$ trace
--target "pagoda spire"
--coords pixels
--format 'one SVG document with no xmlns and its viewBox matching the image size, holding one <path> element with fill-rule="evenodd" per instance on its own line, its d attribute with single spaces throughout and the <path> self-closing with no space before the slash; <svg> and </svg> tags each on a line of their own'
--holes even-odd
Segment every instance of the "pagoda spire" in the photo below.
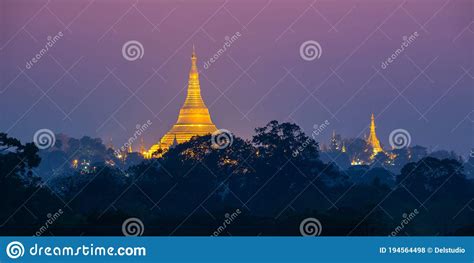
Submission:
<svg viewBox="0 0 474 263">
<path fill-rule="evenodd" d="M 333 131 L 330 143 L 331 150 L 335 151 L 339 150 L 339 147 L 337 138 L 335 130 L 333 130 Z"/>
<path fill-rule="evenodd" d="M 372 157 L 374 157 L 377 153 L 382 152 L 383 152 L 379 139 L 377 138 L 376 131 L 375 118 L 373 112 L 371 116 L 370 132 L 369 136 L 367 139 L 367 143 L 371 146 L 373 150 Z"/>
<path fill-rule="evenodd" d="M 189 74 L 188 83 L 187 96 L 183 108 L 195 108 L 197 107 L 202 108 L 206 108 L 206 107 L 201 96 L 201 92 L 199 78 L 199 74 L 197 66 L 197 57 L 195 51 L 194 44 L 193 49 L 191 57 L 191 68 Z"/>
<path fill-rule="evenodd" d="M 373 112 L 371 116 L 371 120 L 370 131 L 371 135 L 374 134 L 375 134 L 375 126 L 376 128 L 375 123 L 374 113 Z"/>
<path fill-rule="evenodd" d="M 217 130 L 211 119 L 210 113 L 201 96 L 201 89 L 199 79 L 199 74 L 197 64 L 197 57 L 194 45 L 191 56 L 191 67 L 189 71 L 187 94 L 185 101 L 179 112 L 178 119 L 171 129 L 162 137 L 160 141 L 152 146 L 147 153 L 147 157 L 151 158 L 153 153 L 160 148 L 165 152 L 173 145 L 174 145 L 188 141 L 194 136 L 201 136 L 211 134 Z"/>
</svg>

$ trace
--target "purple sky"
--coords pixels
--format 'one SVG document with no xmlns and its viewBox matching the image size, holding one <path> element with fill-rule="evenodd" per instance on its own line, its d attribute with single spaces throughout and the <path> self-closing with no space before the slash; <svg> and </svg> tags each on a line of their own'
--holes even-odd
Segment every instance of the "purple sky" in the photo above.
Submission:
<svg viewBox="0 0 474 263">
<path fill-rule="evenodd" d="M 330 125 L 316 140 L 326 142 L 334 129 L 344 137 L 359 137 L 368 126 L 371 112 L 375 113 L 379 138 L 385 147 L 389 147 L 389 133 L 398 127 L 411 133 L 412 145 L 418 144 L 437 149 L 450 149 L 466 155 L 473 145 L 473 32 L 473 1 L 337 1 L 190 1 L 137 1 L 82 1 L 2 0 L 0 4 L 0 130 L 30 142 L 36 130 L 43 128 L 77 137 L 85 135 L 107 139 L 112 137 L 115 145 L 120 146 L 135 132 L 136 125 L 151 120 L 153 124 L 143 135 L 147 146 L 157 141 L 172 125 L 184 100 L 192 46 L 196 45 L 203 97 L 210 110 L 212 118 L 217 127 L 227 129 L 247 139 L 255 128 L 272 120 L 297 122 L 309 135 L 315 126 L 329 121 Z M 129 40 L 138 40 L 144 47 L 144 57 L 130 62 L 122 57 L 122 45 Z M 321 58 L 310 61 L 303 60 L 299 54 L 300 45 L 307 40 L 315 40 L 322 46 Z M 24 65 L 46 45 L 48 36 L 55 36 L 60 30 L 65 34 L 30 70 Z M 222 56 L 206 70 L 202 64 L 221 48 L 227 36 L 237 33 L 242 34 Z M 384 70 L 380 65 L 403 43 L 403 36 L 408 36 L 418 31 L 419 36 Z"/>
</svg>

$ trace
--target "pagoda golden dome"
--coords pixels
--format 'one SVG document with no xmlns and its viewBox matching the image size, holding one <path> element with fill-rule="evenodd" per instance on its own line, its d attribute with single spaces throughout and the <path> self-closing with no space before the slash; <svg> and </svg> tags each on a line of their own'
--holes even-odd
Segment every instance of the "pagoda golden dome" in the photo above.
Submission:
<svg viewBox="0 0 474 263">
<path fill-rule="evenodd" d="M 194 136 L 201 136 L 211 134 L 217 130 L 216 126 L 213 123 L 209 111 L 202 98 L 197 65 L 197 58 L 193 45 L 193 50 L 191 58 L 191 68 L 189 74 L 188 86 L 187 91 L 187 96 L 184 103 L 179 112 L 177 121 L 167 133 L 163 136 L 159 142 L 155 144 L 146 152 L 144 154 L 146 158 L 158 157 L 169 149 L 173 145 L 177 143 L 182 143 L 190 140 Z"/>
</svg>

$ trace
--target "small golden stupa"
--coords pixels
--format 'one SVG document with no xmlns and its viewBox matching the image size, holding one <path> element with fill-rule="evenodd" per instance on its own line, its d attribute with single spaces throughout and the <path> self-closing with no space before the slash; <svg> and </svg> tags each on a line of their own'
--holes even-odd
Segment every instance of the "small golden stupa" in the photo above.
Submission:
<svg viewBox="0 0 474 263">
<path fill-rule="evenodd" d="M 368 138 L 367 141 L 368 144 L 371 145 L 373 151 L 371 157 L 372 158 L 380 152 L 383 152 L 383 148 L 382 148 L 379 140 L 377 137 L 375 128 L 376 128 L 374 115 L 372 112 L 371 118 L 370 133 Z"/>
</svg>

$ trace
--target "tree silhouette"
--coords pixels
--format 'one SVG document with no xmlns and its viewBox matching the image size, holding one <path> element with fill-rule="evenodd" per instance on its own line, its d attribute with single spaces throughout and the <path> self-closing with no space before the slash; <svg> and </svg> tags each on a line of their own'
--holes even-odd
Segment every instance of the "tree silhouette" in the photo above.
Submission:
<svg viewBox="0 0 474 263">
<path fill-rule="evenodd" d="M 232 135 L 225 145 L 216 146 L 211 135 L 195 137 L 170 149 L 159 158 L 143 161 L 135 165 L 118 166 L 106 161 L 114 158 L 112 150 L 105 147 L 99 139 L 85 137 L 81 139 L 66 138 L 51 149 L 39 151 L 33 143 L 25 144 L 0 132 L 0 160 L 1 234 L 32 235 L 44 223 L 47 214 L 62 208 L 65 214 L 44 234 L 65 235 L 122 235 L 121 224 L 127 218 L 138 217 L 145 223 L 147 235 L 211 235 L 226 217 L 238 209 L 242 214 L 220 235 L 300 235 L 298 228 L 300 222 L 307 217 L 319 218 L 323 225 L 323 235 L 389 235 L 400 222 L 402 215 L 417 209 L 421 212 L 404 230 L 408 235 L 458 235 L 473 234 L 473 212 L 466 208 L 474 197 L 474 182 L 465 176 L 472 173 L 472 158 L 463 165 L 455 155 L 435 153 L 440 157 L 447 156 L 456 159 L 440 159 L 426 156 L 426 148 L 415 147 L 389 151 L 390 158 L 396 155 L 393 166 L 385 153 L 376 155 L 372 164 L 352 166 L 346 169 L 321 161 L 318 142 L 308 136 L 295 124 L 272 121 L 263 127 L 256 128 L 252 140 L 244 140 Z M 371 153 L 364 139 L 345 140 L 348 156 L 369 160 Z M 97 168 L 89 173 L 83 173 L 70 167 L 68 162 L 73 158 L 95 159 Z M 39 178 L 38 173 L 50 173 L 54 170 L 55 174 L 49 177 L 44 174 Z M 59 169 L 66 162 L 65 168 Z"/>
<path fill-rule="evenodd" d="M 41 160 L 38 154 L 38 148 L 32 143 L 22 144 L 19 140 L 9 137 L 4 133 L 0 133 L 0 208 L 0 224 L 1 234 L 22 234 L 33 235 L 35 228 L 41 220 L 45 220 L 47 212 L 54 211 L 61 207 L 48 190 L 42 187 L 40 178 L 34 175 L 32 169 L 38 166 Z M 17 225 L 21 225 L 32 226 L 18 229 Z"/>
</svg>

